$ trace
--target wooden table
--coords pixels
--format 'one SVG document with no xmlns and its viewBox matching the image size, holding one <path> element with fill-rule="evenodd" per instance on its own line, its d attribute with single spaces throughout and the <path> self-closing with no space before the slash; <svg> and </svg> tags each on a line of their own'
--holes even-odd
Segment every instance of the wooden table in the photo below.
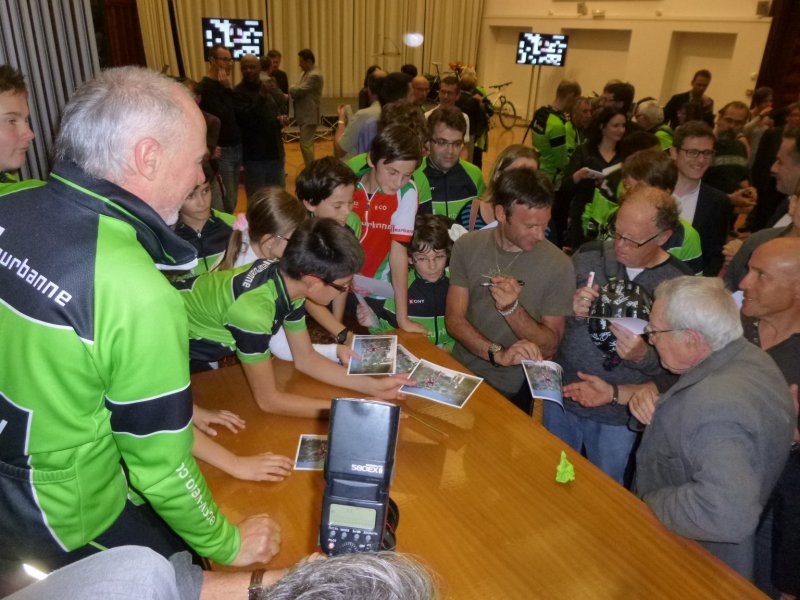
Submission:
<svg viewBox="0 0 800 600">
<path fill-rule="evenodd" d="M 398 550 L 416 555 L 440 575 L 444 598 L 466 599 L 673 598 L 684 600 L 707 598 L 765 598 L 757 589 L 698 546 L 665 530 L 644 504 L 483 383 L 462 410 L 411 397 L 403 402 L 395 475 L 390 494 L 399 506 Z M 282 550 L 269 566 L 286 567 L 316 550 L 324 481 L 321 471 L 299 471 L 280 484 L 239 481 L 208 465 L 200 463 L 218 504 L 234 522 L 256 512 L 268 512 L 283 526 Z M 221 430 L 217 440 L 237 454 L 251 454 L 268 450 L 294 457 L 300 433 L 327 433 L 327 422 L 264 414 L 257 408 L 240 367 L 230 367 L 192 377 L 197 402 L 207 408 L 231 408 L 247 420 L 247 430 L 235 435 Z M 316 397 L 353 397 L 353 393 L 327 386 L 295 372 L 291 363 L 274 361 L 280 384 L 293 391 Z M 411 352 L 447 367 L 464 370 L 456 361 L 418 335 L 400 334 L 400 340 Z M 575 467 L 577 480 L 565 485 L 555 482 L 556 467 L 563 449 Z"/>
</svg>

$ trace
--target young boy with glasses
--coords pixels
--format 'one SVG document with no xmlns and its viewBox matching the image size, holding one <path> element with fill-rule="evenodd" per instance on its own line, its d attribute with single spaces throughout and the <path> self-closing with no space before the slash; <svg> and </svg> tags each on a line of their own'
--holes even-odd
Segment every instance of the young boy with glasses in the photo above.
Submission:
<svg viewBox="0 0 800 600">
<path fill-rule="evenodd" d="M 408 275 L 408 309 L 409 319 L 426 327 L 428 340 L 438 346 L 451 352 L 454 340 L 447 332 L 445 321 L 446 300 L 449 287 L 449 275 L 447 267 L 453 243 L 450 234 L 447 219 L 439 215 L 418 215 L 416 221 L 414 235 L 408 249 L 409 263 L 413 268 Z M 376 306 L 375 315 L 370 314 L 371 309 L 363 304 L 358 307 L 358 318 L 361 325 L 370 328 L 370 333 L 377 334 L 397 328 L 395 299 L 391 298 Z"/>
</svg>

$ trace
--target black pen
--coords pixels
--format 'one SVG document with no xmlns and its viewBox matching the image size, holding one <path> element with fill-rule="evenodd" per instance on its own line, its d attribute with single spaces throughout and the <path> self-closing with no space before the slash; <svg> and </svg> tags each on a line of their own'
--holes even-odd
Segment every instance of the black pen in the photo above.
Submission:
<svg viewBox="0 0 800 600">
<path fill-rule="evenodd" d="M 479 284 L 483 287 L 493 287 L 496 285 L 493 283 L 489 282 L 486 282 Z M 518 285 L 524 288 L 525 284 L 526 283 L 522 280 L 517 280 Z"/>
</svg>

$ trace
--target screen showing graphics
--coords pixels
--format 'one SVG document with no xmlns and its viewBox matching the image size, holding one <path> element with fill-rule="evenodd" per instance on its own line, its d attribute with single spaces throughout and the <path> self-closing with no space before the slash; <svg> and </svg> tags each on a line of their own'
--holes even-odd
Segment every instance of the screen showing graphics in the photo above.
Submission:
<svg viewBox="0 0 800 600">
<path fill-rule="evenodd" d="M 220 44 L 230 49 L 234 60 L 238 60 L 245 54 L 253 54 L 260 57 L 264 54 L 264 29 L 262 20 L 244 19 L 210 18 L 202 18 L 204 48 L 207 56 L 210 48 L 216 44 Z"/>
<path fill-rule="evenodd" d="M 564 35 L 523 32 L 519 34 L 516 63 L 523 64 L 563 67 L 565 63 L 568 43 L 568 36 Z"/>
</svg>

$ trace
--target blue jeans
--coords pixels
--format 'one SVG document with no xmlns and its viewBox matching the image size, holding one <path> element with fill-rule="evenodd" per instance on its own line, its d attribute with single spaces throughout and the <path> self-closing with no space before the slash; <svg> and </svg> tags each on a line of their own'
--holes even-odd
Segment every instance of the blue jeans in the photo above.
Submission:
<svg viewBox="0 0 800 600">
<path fill-rule="evenodd" d="M 543 425 L 551 432 L 578 452 L 584 452 L 587 459 L 620 484 L 624 486 L 624 474 L 637 434 L 624 425 L 608 425 L 575 415 L 551 402 L 544 402 Z"/>
<path fill-rule="evenodd" d="M 238 199 L 239 176 L 242 163 L 242 145 L 232 146 L 221 147 L 221 154 L 218 160 L 219 170 L 224 188 L 223 201 L 224 211 L 233 214 L 236 207 Z"/>
<path fill-rule="evenodd" d="M 280 159 L 248 160 L 244 161 L 244 180 L 246 193 L 248 201 L 257 190 L 265 186 L 276 186 L 283 187 L 285 183 L 285 157 L 278 158 Z"/>
</svg>

